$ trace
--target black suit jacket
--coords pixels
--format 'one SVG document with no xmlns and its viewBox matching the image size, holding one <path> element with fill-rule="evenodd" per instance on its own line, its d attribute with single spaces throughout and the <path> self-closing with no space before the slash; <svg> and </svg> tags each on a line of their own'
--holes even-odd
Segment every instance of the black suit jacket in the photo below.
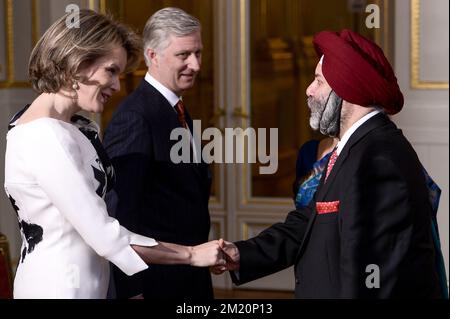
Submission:
<svg viewBox="0 0 450 319">
<path fill-rule="evenodd" d="M 274 225 L 252 239 L 236 243 L 241 255 L 239 278 L 232 274 L 235 283 L 240 284 L 265 276 L 295 264 L 295 297 L 300 298 L 427 298 L 440 296 L 434 258 L 435 253 L 431 235 L 431 207 L 421 165 L 415 152 L 400 130 L 383 114 L 378 114 L 370 119 L 355 131 L 340 154 L 325 184 L 324 174 L 314 198 L 308 208 L 289 213 L 285 222 Z M 317 202 L 332 202 L 339 201 L 339 208 L 337 212 L 325 214 L 317 214 Z M 377 279 L 373 264 L 379 268 L 379 288 L 372 288 Z"/>
<path fill-rule="evenodd" d="M 173 164 L 170 158 L 170 150 L 177 141 L 170 141 L 170 132 L 180 126 L 176 112 L 166 99 L 144 79 L 139 87 L 122 102 L 105 131 L 104 144 L 116 172 L 116 182 L 113 192 L 107 195 L 108 207 L 122 225 L 131 231 L 163 241 L 187 245 L 196 245 L 207 241 L 210 228 L 210 218 L 208 209 L 211 181 L 211 174 L 207 164 Z M 131 277 L 126 276 L 115 267 L 114 274 L 117 294 L 120 299 L 143 293 L 145 298 L 213 298 L 211 278 L 209 270 L 182 265 L 150 265 L 149 269 Z M 187 112 L 187 121 L 192 133 L 192 121 Z"/>
</svg>

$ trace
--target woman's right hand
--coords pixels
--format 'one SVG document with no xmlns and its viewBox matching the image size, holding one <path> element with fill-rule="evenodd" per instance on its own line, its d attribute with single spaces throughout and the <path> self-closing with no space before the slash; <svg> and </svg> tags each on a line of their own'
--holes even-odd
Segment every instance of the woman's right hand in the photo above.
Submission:
<svg viewBox="0 0 450 319">
<path fill-rule="evenodd" d="M 190 265 L 200 267 L 208 267 L 221 265 L 225 265 L 226 263 L 218 240 L 214 240 L 206 243 L 191 247 L 190 252 Z"/>
</svg>

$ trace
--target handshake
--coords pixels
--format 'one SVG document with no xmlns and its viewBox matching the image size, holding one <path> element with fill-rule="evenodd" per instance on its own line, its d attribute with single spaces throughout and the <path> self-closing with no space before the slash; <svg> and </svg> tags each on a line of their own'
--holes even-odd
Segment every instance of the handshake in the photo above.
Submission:
<svg viewBox="0 0 450 319">
<path fill-rule="evenodd" d="M 191 265 L 199 267 L 210 267 L 212 273 L 219 275 L 226 271 L 239 270 L 239 265 L 240 257 L 238 248 L 233 243 L 220 239 L 219 240 L 215 240 L 199 245 L 191 247 Z"/>
</svg>

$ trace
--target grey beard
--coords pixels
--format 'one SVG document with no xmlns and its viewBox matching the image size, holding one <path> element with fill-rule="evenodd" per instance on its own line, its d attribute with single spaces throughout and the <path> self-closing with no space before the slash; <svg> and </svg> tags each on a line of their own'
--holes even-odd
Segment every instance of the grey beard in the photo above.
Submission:
<svg viewBox="0 0 450 319">
<path fill-rule="evenodd" d="M 324 135 L 335 137 L 339 136 L 340 128 L 340 116 L 342 103 L 342 99 L 333 91 L 331 91 L 328 97 L 327 101 L 313 99 L 312 97 L 308 98 L 308 106 L 311 108 L 310 125 L 315 131 L 319 130 Z"/>
</svg>

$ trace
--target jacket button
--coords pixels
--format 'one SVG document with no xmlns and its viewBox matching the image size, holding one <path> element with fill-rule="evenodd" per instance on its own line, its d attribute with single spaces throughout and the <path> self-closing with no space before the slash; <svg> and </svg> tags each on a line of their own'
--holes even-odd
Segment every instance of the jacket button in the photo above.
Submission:
<svg viewBox="0 0 450 319">
<path fill-rule="evenodd" d="M 299 284 L 299 280 L 297 276 L 295 279 L 295 283 L 298 285 Z"/>
</svg>

